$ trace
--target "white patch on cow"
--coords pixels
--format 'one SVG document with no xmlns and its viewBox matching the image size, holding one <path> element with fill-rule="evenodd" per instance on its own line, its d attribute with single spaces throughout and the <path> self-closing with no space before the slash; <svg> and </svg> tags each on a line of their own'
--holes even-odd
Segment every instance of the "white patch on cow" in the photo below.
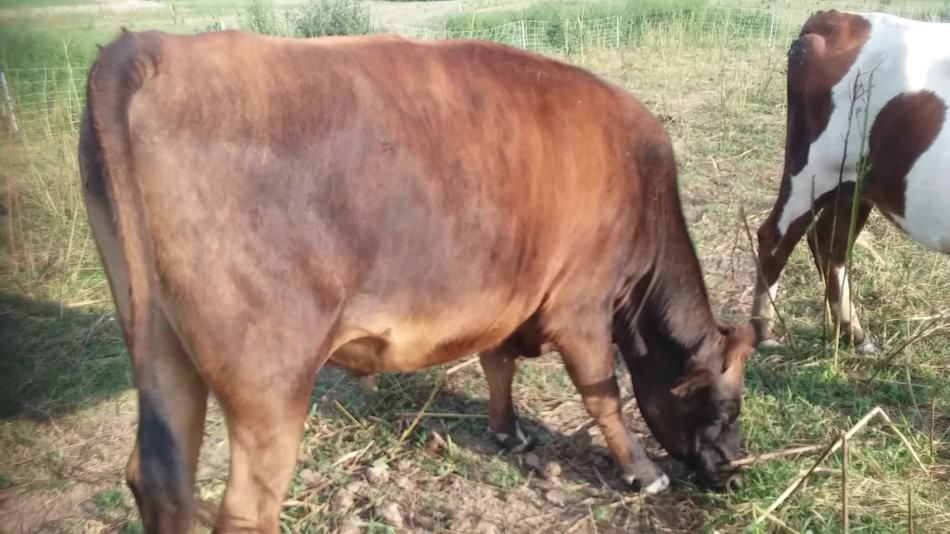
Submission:
<svg viewBox="0 0 950 534">
<path fill-rule="evenodd" d="M 767 291 L 755 296 L 754 301 L 753 318 L 767 320 L 771 320 L 774 315 L 774 308 L 772 303 L 776 300 L 778 286 L 777 282 L 769 287 Z"/>
<path fill-rule="evenodd" d="M 660 474 L 662 475 L 648 485 L 643 488 L 643 492 L 648 495 L 655 495 L 667 489 L 670 485 L 670 478 L 665 474 Z M 633 475 L 625 475 L 624 478 L 629 485 L 633 485 L 636 479 Z"/>
<path fill-rule="evenodd" d="M 851 322 L 853 314 L 851 303 L 850 289 L 847 274 L 844 266 L 834 267 L 832 274 L 838 286 L 840 297 L 838 301 L 829 303 L 835 315 L 843 322 Z"/>
<path fill-rule="evenodd" d="M 800 173 L 791 177 L 791 191 L 778 222 L 778 231 L 784 236 L 792 222 L 809 213 L 813 200 L 832 190 L 841 182 L 855 182 L 861 146 L 867 152 L 867 133 L 863 131 L 865 124 L 870 128 L 881 109 L 893 98 L 904 92 L 928 90 L 950 103 L 950 24 L 918 22 L 880 13 L 854 14 L 865 17 L 871 24 L 870 34 L 850 70 L 832 90 L 834 108 L 827 128 L 809 148 L 808 161 Z M 906 177 L 905 217 L 893 217 L 898 225 L 913 238 L 929 248 L 946 251 L 950 238 L 950 211 L 945 206 L 950 193 L 950 132 L 943 128 L 928 151 L 919 157 Z M 858 94 L 854 115 L 849 125 L 848 117 L 856 78 L 865 90 L 870 82 L 870 93 Z"/>
</svg>

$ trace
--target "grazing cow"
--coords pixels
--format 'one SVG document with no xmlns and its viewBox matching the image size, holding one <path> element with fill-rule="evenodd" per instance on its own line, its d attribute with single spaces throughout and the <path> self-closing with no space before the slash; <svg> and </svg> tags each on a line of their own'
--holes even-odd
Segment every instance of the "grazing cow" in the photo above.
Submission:
<svg viewBox="0 0 950 534">
<path fill-rule="evenodd" d="M 775 344 L 771 324 L 777 280 L 798 240 L 808 231 L 808 243 L 827 288 L 827 301 L 844 337 L 852 339 L 858 352 L 872 352 L 877 349 L 861 327 L 854 311 L 845 266 L 849 230 L 854 220 L 854 238 L 862 230 L 873 205 L 910 237 L 930 249 L 950 253 L 950 212 L 945 204 L 950 196 L 950 133 L 943 128 L 950 94 L 950 24 L 924 23 L 878 13 L 860 14 L 834 11 L 816 13 L 806 21 L 797 40 L 791 45 L 788 57 L 787 94 L 788 110 L 784 169 L 776 205 L 758 230 L 759 250 L 759 273 L 752 315 L 761 344 Z"/>
<path fill-rule="evenodd" d="M 315 375 L 326 362 L 360 374 L 417 370 L 478 352 L 489 387 L 490 428 L 504 441 L 522 441 L 510 393 L 517 355 L 537 355 L 547 342 L 556 347 L 626 480 L 653 494 L 670 484 L 623 422 L 613 363 L 615 342 L 631 373 L 640 410 L 659 442 L 715 489 L 727 488 L 737 474 L 729 462 L 738 455 L 740 402 L 745 358 L 755 349 L 752 325 L 720 326 L 713 317 L 699 264 L 681 212 L 672 147 L 659 122 L 628 94 L 578 68 L 484 41 L 421 43 L 390 37 L 295 40 L 226 32 L 184 36 L 126 32 L 101 51 L 90 73 L 79 149 L 88 214 L 132 359 L 139 400 L 139 428 L 127 475 L 148 532 L 181 532 L 193 514 L 193 485 L 208 391 L 219 400 L 227 421 L 231 451 L 230 476 L 217 522 L 219 529 L 277 532 L 279 511 L 295 462 Z"/>
</svg>

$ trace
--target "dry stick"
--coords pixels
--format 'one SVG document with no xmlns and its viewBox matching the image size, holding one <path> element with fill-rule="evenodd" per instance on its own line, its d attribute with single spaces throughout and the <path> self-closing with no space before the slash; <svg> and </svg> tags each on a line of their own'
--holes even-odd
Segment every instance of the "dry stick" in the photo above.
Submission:
<svg viewBox="0 0 950 534">
<path fill-rule="evenodd" d="M 825 445 L 807 445 L 757 455 L 735 460 L 729 463 L 730 467 L 738 467 L 783 457 L 797 455 L 822 449 Z"/>
<path fill-rule="evenodd" d="M 908 534 L 914 534 L 915 528 L 913 510 L 912 492 L 912 488 L 908 485 L 908 502 L 907 500 L 908 508 Z"/>
<path fill-rule="evenodd" d="M 854 425 L 841 437 L 832 442 L 813 465 L 805 474 L 798 477 L 770 506 L 766 511 L 769 515 L 780 506 L 793 494 L 799 489 L 804 482 L 819 466 L 826 458 L 840 447 L 844 441 L 850 439 L 870 421 L 873 417 L 878 416 L 888 423 L 891 428 L 900 439 L 924 472 L 929 472 L 917 455 L 910 443 L 898 429 L 893 422 L 880 407 L 876 406 L 871 410 Z"/>
<path fill-rule="evenodd" d="M 928 469 L 922 462 L 907 438 L 904 435 L 897 427 L 886 413 L 878 407 L 878 414 L 891 428 L 894 432 L 901 440 L 906 448 L 920 467 L 925 473 L 928 473 Z"/>
<path fill-rule="evenodd" d="M 365 424 L 360 421 L 353 416 L 352 413 L 347 410 L 339 400 L 334 400 L 334 404 L 335 408 L 339 411 L 354 424 L 361 428 L 365 428 Z"/>
<path fill-rule="evenodd" d="M 434 386 L 428 398 L 413 420 L 408 428 L 403 432 L 398 441 L 390 450 L 390 453 L 400 448 L 405 440 L 416 427 L 439 390 L 452 374 L 479 361 L 479 357 L 473 357 L 466 361 L 456 365 L 446 371 L 445 375 Z"/>
<path fill-rule="evenodd" d="M 841 446 L 841 438 L 836 438 L 824 451 L 809 470 L 805 474 L 800 476 L 790 485 L 786 489 L 766 510 L 766 514 L 771 514 L 799 489 L 804 482 L 824 460 Z M 862 428 L 876 415 L 883 412 L 880 407 L 875 407 L 845 433 L 844 438 L 849 439 L 858 431 Z"/>
<path fill-rule="evenodd" d="M 849 530 L 849 495 L 847 481 L 848 474 L 849 448 L 848 440 L 842 432 L 840 439 L 842 443 L 841 485 L 842 513 L 842 527 L 844 534 L 848 534 Z"/>
<path fill-rule="evenodd" d="M 429 412 L 422 414 L 422 417 L 446 419 L 487 419 L 489 415 L 483 414 L 471 414 L 461 413 L 439 412 Z M 401 417 L 409 417 L 418 415 L 418 412 L 398 412 L 397 415 Z"/>
<path fill-rule="evenodd" d="M 780 519 L 769 513 L 765 512 L 757 507 L 753 505 L 753 510 L 761 514 L 766 519 L 770 520 L 778 526 L 783 528 L 793 534 L 800 534 L 800 532 L 792 528 Z"/>
<path fill-rule="evenodd" d="M 936 397 L 933 397 L 931 401 L 930 419 L 929 436 L 929 447 L 930 451 L 931 461 L 932 462 L 936 459 L 935 450 L 934 440 L 935 428 L 935 413 Z"/>
</svg>

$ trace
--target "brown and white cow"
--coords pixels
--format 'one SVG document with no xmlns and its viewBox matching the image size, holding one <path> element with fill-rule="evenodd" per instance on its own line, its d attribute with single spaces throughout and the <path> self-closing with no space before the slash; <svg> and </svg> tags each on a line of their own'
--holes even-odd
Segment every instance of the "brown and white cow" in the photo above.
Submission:
<svg viewBox="0 0 950 534">
<path fill-rule="evenodd" d="M 807 231 L 808 241 L 816 263 L 825 280 L 829 306 L 836 320 L 840 320 L 842 336 L 852 339 L 858 352 L 873 352 L 877 348 L 862 329 L 852 303 L 844 264 L 853 212 L 856 238 L 874 205 L 912 239 L 931 249 L 950 254 L 950 173 L 950 131 L 944 127 L 950 90 L 950 24 L 918 22 L 880 13 L 859 14 L 832 10 L 815 14 L 806 21 L 797 40 L 791 45 L 788 57 L 787 94 L 788 107 L 785 160 L 780 189 L 774 208 L 759 229 L 759 274 L 752 316 L 762 345 L 775 344 L 771 324 L 778 277 L 795 245 Z M 857 202 L 853 202 L 859 174 L 863 177 L 858 187 Z"/>
<path fill-rule="evenodd" d="M 480 42 L 420 43 L 389 37 L 294 40 L 225 32 L 183 37 L 152 33 L 125 33 L 101 51 L 89 77 L 79 151 L 88 213 L 132 359 L 139 400 L 139 436 L 126 472 L 148 532 L 182 532 L 193 514 L 193 484 L 209 390 L 220 401 L 227 421 L 231 451 L 229 480 L 217 522 L 221 531 L 245 529 L 277 533 L 279 509 L 293 470 L 315 374 L 328 362 L 361 374 L 420 369 L 478 352 L 490 389 L 490 428 L 503 437 L 520 436 L 510 393 L 517 355 L 537 355 L 546 342 L 555 345 L 627 481 L 657 493 L 670 483 L 623 422 L 613 364 L 615 342 L 630 371 L 641 412 L 660 443 L 714 488 L 728 486 L 736 473 L 728 464 L 738 453 L 743 366 L 755 343 L 751 325 L 720 326 L 711 312 L 699 263 L 682 217 L 672 146 L 658 121 L 625 92 L 577 68 L 502 46 Z"/>
</svg>

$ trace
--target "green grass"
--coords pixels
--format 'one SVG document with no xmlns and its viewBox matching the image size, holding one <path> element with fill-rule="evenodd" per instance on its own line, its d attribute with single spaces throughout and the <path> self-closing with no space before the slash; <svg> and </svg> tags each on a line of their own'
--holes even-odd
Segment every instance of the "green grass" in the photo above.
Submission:
<svg viewBox="0 0 950 534">
<path fill-rule="evenodd" d="M 40 7 L 63 6 L 68 6 L 90 4 L 89 0 L 0 0 L 0 8 L 29 8 Z"/>
<path fill-rule="evenodd" d="M 5 210 L 0 217 L 0 442 L 14 466 L 1 469 L 0 487 L 36 482 L 30 489 L 40 495 L 61 495 L 87 482 L 89 461 L 104 463 L 88 497 L 98 521 L 117 531 L 141 532 L 132 502 L 120 479 L 132 432 L 117 428 L 108 438 L 118 442 L 104 453 L 92 448 L 106 425 L 120 408 L 131 406 L 129 367 L 118 328 L 111 319 L 111 300 L 84 220 L 75 155 L 77 114 L 82 97 L 82 70 L 122 22 L 183 32 L 199 31 L 212 13 L 232 17 L 239 7 L 215 1 L 176 1 L 177 19 L 163 11 L 107 20 L 81 16 L 7 22 L 0 29 L 0 64 L 6 69 L 77 66 L 74 76 L 20 72 L 14 80 L 16 95 L 34 95 L 21 100 L 24 129 L 19 142 L 0 145 Z M 473 531 L 477 509 L 486 521 L 538 530 L 530 518 L 545 517 L 544 528 L 565 530 L 579 521 L 605 531 L 645 529 L 645 524 L 682 531 L 765 532 L 780 527 L 756 519 L 815 455 L 771 461 L 748 469 L 745 487 L 736 494 L 714 495 L 691 487 L 681 467 L 663 462 L 680 485 L 672 498 L 643 499 L 626 493 L 599 436 L 575 431 L 588 420 L 558 359 L 551 356 L 524 363 L 516 378 L 515 399 L 527 431 L 538 441 L 535 461 L 501 455 L 485 431 L 486 419 L 467 417 L 423 418 L 400 446 L 400 438 L 441 377 L 441 370 L 382 376 L 376 393 L 367 394 L 335 372 L 324 371 L 314 390 L 312 411 L 283 522 L 287 531 L 331 531 L 354 519 L 375 533 L 391 530 L 377 511 L 393 501 L 425 531 Z M 828 443 L 876 405 L 882 405 L 933 472 L 924 476 L 890 430 L 874 422 L 857 435 L 851 447 L 851 532 L 905 532 L 907 489 L 912 489 L 919 531 L 937 532 L 950 530 L 950 450 L 947 446 L 950 405 L 948 338 L 919 334 L 950 328 L 950 261 L 911 243 L 879 216 L 873 216 L 867 231 L 880 260 L 858 247 L 853 282 L 863 324 L 886 347 L 883 355 L 862 359 L 843 347 L 837 366 L 822 324 L 821 287 L 804 243 L 794 252 L 783 279 L 779 307 L 788 334 L 784 348 L 754 356 L 748 367 L 743 422 L 748 453 L 768 452 L 796 445 Z M 784 32 L 771 48 L 757 38 L 729 39 L 727 33 L 695 34 L 695 18 L 654 19 L 616 51 L 587 46 L 552 50 L 631 90 L 663 121 L 675 144 L 688 224 L 697 245 L 718 315 L 745 318 L 754 279 L 750 248 L 737 217 L 742 205 L 754 230 L 775 199 L 784 133 Z M 839 532 L 840 453 L 834 454 L 803 489 L 774 514 L 797 532 Z M 649 9 L 657 3 L 585 2 L 583 6 L 547 3 L 524 10 L 484 10 L 448 22 L 449 27 L 486 27 L 525 16 L 553 21 Z M 476 366 L 457 373 L 435 397 L 430 411 L 471 416 L 486 413 L 485 382 Z M 554 482 L 543 479 L 534 463 L 564 470 L 556 487 L 566 494 L 565 505 L 554 505 L 543 497 Z M 205 474 L 199 486 L 203 498 L 220 499 L 224 471 Z M 220 414 L 209 415 L 209 448 L 226 434 Z M 372 466 L 387 465 L 388 483 L 371 485 L 364 481 Z M 333 501 L 353 484 L 353 506 L 338 510 Z M 929 445 L 930 405 L 937 413 L 934 454 Z M 774 3 L 791 19 L 800 5 Z M 887 352 L 913 340 L 900 354 Z M 355 423 L 334 404 L 338 400 Z"/>
</svg>

